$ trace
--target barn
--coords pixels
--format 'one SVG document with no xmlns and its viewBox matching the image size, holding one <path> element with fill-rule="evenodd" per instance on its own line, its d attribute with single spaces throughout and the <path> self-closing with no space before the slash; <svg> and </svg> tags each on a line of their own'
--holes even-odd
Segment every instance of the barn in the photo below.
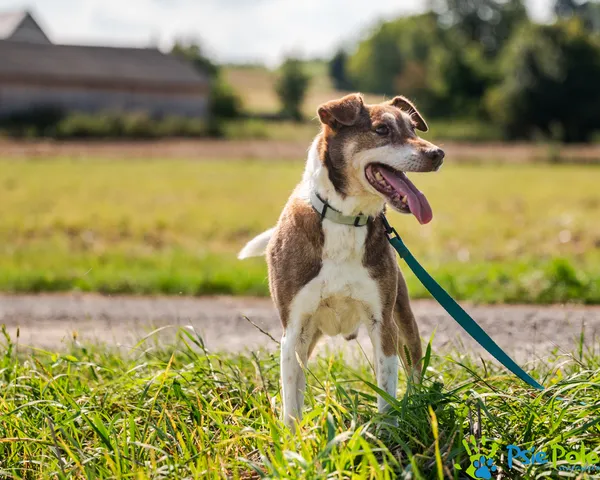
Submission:
<svg viewBox="0 0 600 480">
<path fill-rule="evenodd" d="M 165 54 L 154 48 L 119 48 L 99 46 L 61 45 L 54 44 L 29 12 L 0 13 L 0 118 L 40 108 L 56 108 L 66 112 L 80 112 L 93 113 L 103 111 L 144 112 L 157 116 L 171 115 L 204 118 L 208 115 L 209 76 L 196 70 L 192 65 L 173 55 Z"/>
</svg>

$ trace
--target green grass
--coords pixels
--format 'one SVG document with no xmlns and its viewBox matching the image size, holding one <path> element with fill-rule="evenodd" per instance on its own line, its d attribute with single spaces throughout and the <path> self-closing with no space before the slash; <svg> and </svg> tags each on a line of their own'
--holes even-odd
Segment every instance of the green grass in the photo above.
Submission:
<svg viewBox="0 0 600 480">
<path fill-rule="evenodd" d="M 221 125 L 221 133 L 224 138 L 235 140 L 258 139 L 265 139 L 283 141 L 310 142 L 319 130 L 319 123 L 314 112 L 310 112 L 303 122 L 297 122 L 285 120 L 266 120 L 258 118 L 225 121 Z M 453 141 L 458 142 L 497 142 L 502 140 L 502 132 L 489 123 L 471 119 L 447 120 L 442 119 L 429 122 L 430 132 L 436 132 L 423 135 L 435 142 Z"/>
<path fill-rule="evenodd" d="M 23 161 L 0 160 L 1 215 L 0 220 L 0 291 L 25 292 L 83 290 L 111 293 L 160 293 L 197 295 L 219 293 L 268 295 L 265 259 L 236 260 L 236 253 L 255 235 L 274 225 L 288 196 L 301 176 L 303 162 L 263 161 L 256 160 L 232 161 L 48 159 Z M 411 177 L 427 195 L 434 209 L 434 221 L 421 227 L 412 216 L 390 215 L 390 219 L 418 259 L 458 298 L 484 302 L 563 302 L 600 303 L 600 223 L 596 221 L 600 207 L 600 169 L 595 166 L 507 165 L 449 165 L 437 174 L 415 174 Z M 410 290 L 415 298 L 427 296 L 424 290 L 407 271 Z"/>
<path fill-rule="evenodd" d="M 550 452 L 554 444 L 566 449 L 600 453 L 600 352 L 582 347 L 572 355 L 553 356 L 549 361 L 526 365 L 529 372 L 549 387 L 545 394 L 536 393 L 494 365 L 456 351 L 447 356 L 427 355 L 422 385 L 408 385 L 385 418 L 377 414 L 373 374 L 367 360 L 345 363 L 339 354 L 321 355 L 307 365 L 308 386 L 304 419 L 294 435 L 280 423 L 280 406 L 278 354 L 263 352 L 241 355 L 210 353 L 192 330 L 182 329 L 174 345 L 160 347 L 149 338 L 125 353 L 97 345 L 82 345 L 75 342 L 63 352 L 32 351 L 5 334 L 0 357 L 0 477 L 19 479 L 58 478 L 151 479 L 174 478 L 395 478 L 403 472 L 415 479 L 466 478 L 471 458 L 462 441 L 466 439 L 471 455 L 479 441 L 482 453 L 489 454 L 493 442 L 500 449 L 492 456 L 509 477 L 526 479 L 558 477 L 553 465 L 524 466 L 515 464 L 509 472 L 505 452 L 508 445 Z M 480 432 L 488 441 L 471 439 L 469 431 L 481 415 Z M 390 426 L 390 417 L 396 417 L 398 427 Z M 406 381 L 401 371 L 401 390 L 405 389 Z"/>
<path fill-rule="evenodd" d="M 252 140 L 252 139 L 301 142 L 309 143 L 314 138 L 320 127 L 317 118 L 311 117 L 302 122 L 298 122 L 287 120 L 266 120 L 257 118 L 249 119 L 232 120 L 226 121 L 221 124 L 221 129 L 223 137 L 230 140 Z"/>
</svg>

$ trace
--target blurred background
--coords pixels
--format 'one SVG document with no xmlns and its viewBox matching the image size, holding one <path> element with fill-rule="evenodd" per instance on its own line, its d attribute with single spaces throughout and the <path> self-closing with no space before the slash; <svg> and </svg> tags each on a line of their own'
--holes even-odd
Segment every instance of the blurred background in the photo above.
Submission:
<svg viewBox="0 0 600 480">
<path fill-rule="evenodd" d="M 392 216 L 396 227 L 427 268 L 457 297 L 483 303 L 600 303 L 600 2 L 575 0 L 428 0 L 364 2 L 331 0 L 326 2 L 146 0 L 116 1 L 31 0 L 27 3 L 0 0 L 0 290 L 6 292 L 86 291 L 115 294 L 236 295 L 268 295 L 264 259 L 237 262 L 236 253 L 251 237 L 274 225 L 289 193 L 300 179 L 307 147 L 320 128 L 314 114 L 320 103 L 359 90 L 371 104 L 401 94 L 413 99 L 431 126 L 427 137 L 447 150 L 446 166 L 436 175 L 413 175 L 434 206 L 434 222 L 420 227 L 413 218 Z M 409 275 L 412 296 L 423 297 L 427 294 Z"/>
</svg>

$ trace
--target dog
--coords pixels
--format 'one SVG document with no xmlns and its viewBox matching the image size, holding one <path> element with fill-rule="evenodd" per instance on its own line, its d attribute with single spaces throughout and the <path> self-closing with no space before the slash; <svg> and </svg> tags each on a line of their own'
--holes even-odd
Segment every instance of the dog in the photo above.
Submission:
<svg viewBox="0 0 600 480">
<path fill-rule="evenodd" d="M 323 128 L 310 147 L 303 177 L 286 204 L 276 226 L 250 241 L 239 254 L 239 259 L 267 254 L 270 291 L 282 322 L 281 365 L 283 420 L 292 430 L 301 418 L 305 387 L 304 367 L 320 337 L 342 335 L 348 340 L 356 338 L 360 326 L 365 324 L 373 346 L 375 371 L 379 388 L 395 398 L 397 389 L 399 357 L 414 380 L 419 382 L 422 353 L 420 336 L 410 304 L 406 284 L 397 263 L 395 253 L 388 241 L 383 220 L 386 204 L 398 212 L 414 215 L 421 225 L 432 221 L 432 210 L 426 198 L 407 177 L 404 172 L 434 172 L 441 167 L 445 154 L 440 148 L 419 137 L 415 131 L 428 131 L 427 124 L 413 103 L 401 95 L 377 105 L 367 105 L 360 94 L 352 94 L 323 104 L 317 110 Z M 389 407 L 383 397 L 378 396 L 378 412 L 385 412 Z"/>
</svg>

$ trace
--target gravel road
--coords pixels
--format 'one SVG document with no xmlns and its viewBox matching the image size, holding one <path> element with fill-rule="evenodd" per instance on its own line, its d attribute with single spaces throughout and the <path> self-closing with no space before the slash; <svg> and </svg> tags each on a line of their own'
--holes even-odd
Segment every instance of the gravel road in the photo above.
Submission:
<svg viewBox="0 0 600 480">
<path fill-rule="evenodd" d="M 4 324 L 14 340 L 19 329 L 19 344 L 54 350 L 64 349 L 76 333 L 78 340 L 102 342 L 128 349 L 154 329 L 166 326 L 193 326 L 202 337 L 211 351 L 241 351 L 263 347 L 275 349 L 277 344 L 247 321 L 245 315 L 276 339 L 281 336 L 281 327 L 270 299 L 227 297 L 185 298 L 177 297 L 134 297 L 86 295 L 0 295 L 0 324 Z M 466 308 L 498 344 L 521 361 L 547 357 L 557 347 L 566 353 L 572 352 L 583 327 L 587 343 L 597 348 L 599 344 L 600 322 L 600 307 L 558 306 L 470 306 Z M 469 349 L 479 354 L 483 352 L 438 305 L 430 301 L 414 301 L 413 306 L 419 324 L 422 337 L 427 340 L 435 330 L 434 348 L 439 351 L 449 348 Z M 320 350 L 340 347 L 359 353 L 354 341 L 349 343 L 340 338 L 321 340 Z M 177 328 L 166 328 L 154 336 L 160 341 L 172 341 Z M 368 338 L 363 328 L 358 340 L 366 351 L 370 350 Z"/>
</svg>

